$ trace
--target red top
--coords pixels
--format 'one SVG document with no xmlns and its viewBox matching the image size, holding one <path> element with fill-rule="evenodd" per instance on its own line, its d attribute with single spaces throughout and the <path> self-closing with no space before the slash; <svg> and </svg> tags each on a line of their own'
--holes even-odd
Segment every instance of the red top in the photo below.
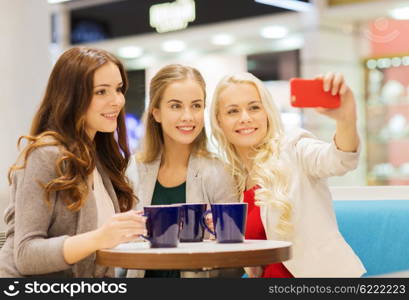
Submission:
<svg viewBox="0 0 409 300">
<path fill-rule="evenodd" d="M 260 213 L 260 209 L 255 203 L 255 190 L 259 187 L 255 186 L 248 190 L 244 191 L 244 202 L 248 203 L 248 208 L 247 221 L 245 235 L 245 239 L 251 239 L 266 240 L 266 236 L 264 228 L 261 220 Z M 266 278 L 293 278 L 292 275 L 282 263 L 275 263 L 264 266 L 264 270 L 261 277 Z"/>
</svg>

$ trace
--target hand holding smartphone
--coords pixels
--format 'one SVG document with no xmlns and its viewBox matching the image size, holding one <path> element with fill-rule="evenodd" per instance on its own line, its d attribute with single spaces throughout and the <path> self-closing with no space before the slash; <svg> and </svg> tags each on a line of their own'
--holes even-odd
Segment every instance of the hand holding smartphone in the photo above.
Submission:
<svg viewBox="0 0 409 300">
<path fill-rule="evenodd" d="M 323 88 L 323 79 L 309 79 L 293 78 L 290 80 L 291 100 L 291 105 L 294 107 L 298 107 L 302 108 L 307 107 L 315 107 L 334 108 L 338 108 L 340 105 L 340 94 L 332 95 L 330 91 L 325 92 Z"/>
</svg>

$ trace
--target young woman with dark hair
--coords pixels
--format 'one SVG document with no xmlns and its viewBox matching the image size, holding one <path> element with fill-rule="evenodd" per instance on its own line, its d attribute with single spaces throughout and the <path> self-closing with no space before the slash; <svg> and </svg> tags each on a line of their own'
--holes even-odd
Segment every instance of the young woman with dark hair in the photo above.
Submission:
<svg viewBox="0 0 409 300">
<path fill-rule="evenodd" d="M 127 79 L 125 71 L 119 60 L 105 50 L 77 47 L 64 52 L 52 70 L 43 100 L 33 120 L 30 135 L 20 137 L 19 143 L 25 138 L 28 143 L 9 172 L 11 191 L 10 204 L 5 214 L 5 220 L 8 227 L 6 243 L 0 252 L 0 277 L 46 276 L 61 277 L 113 277 L 114 273 L 112 268 L 95 265 L 95 250 L 109 248 L 131 240 L 146 232 L 145 219 L 139 212 L 133 210 L 136 199 L 125 175 L 130 156 L 126 140 L 126 134 L 124 108 Z"/>
</svg>

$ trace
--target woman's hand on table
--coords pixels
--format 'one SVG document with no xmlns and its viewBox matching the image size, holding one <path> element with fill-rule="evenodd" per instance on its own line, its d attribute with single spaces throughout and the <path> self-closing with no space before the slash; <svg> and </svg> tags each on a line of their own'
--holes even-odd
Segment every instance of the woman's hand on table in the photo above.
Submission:
<svg viewBox="0 0 409 300">
<path fill-rule="evenodd" d="M 142 234 L 146 234 L 146 220 L 142 211 L 128 211 L 128 212 L 116 214 L 109 218 L 106 223 L 99 228 L 95 230 L 84 233 L 71 236 L 65 239 L 63 247 L 63 253 L 65 262 L 69 264 L 74 264 L 86 257 L 97 250 L 114 247 L 121 243 L 128 242 L 138 237 Z"/>
<path fill-rule="evenodd" d="M 146 217 L 143 216 L 143 211 L 138 211 L 133 210 L 126 212 L 122 213 L 118 213 L 112 216 L 106 223 L 96 230 L 97 237 L 98 243 L 98 249 L 112 248 L 122 243 L 126 243 L 136 239 L 143 235 L 147 235 L 146 224 Z"/>
<path fill-rule="evenodd" d="M 212 215 L 211 213 L 208 213 L 205 218 L 205 222 L 209 229 L 214 232 L 214 225 Z M 215 236 L 212 234 L 211 233 L 209 239 L 211 240 L 215 240 Z"/>
</svg>

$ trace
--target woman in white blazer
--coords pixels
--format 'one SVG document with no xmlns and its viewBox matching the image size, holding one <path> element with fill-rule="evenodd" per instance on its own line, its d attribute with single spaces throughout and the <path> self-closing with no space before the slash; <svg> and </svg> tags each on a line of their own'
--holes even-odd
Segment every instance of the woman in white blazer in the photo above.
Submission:
<svg viewBox="0 0 409 300">
<path fill-rule="evenodd" d="M 236 202 L 240 199 L 235 191 L 233 181 L 223 164 L 207 150 L 207 139 L 204 126 L 205 90 L 205 82 L 199 71 L 194 68 L 177 64 L 163 66 L 150 81 L 149 104 L 144 116 L 145 133 L 143 138 L 141 151 L 136 153 L 127 171 L 127 176 L 131 181 L 136 195 L 139 200 L 137 209 L 141 209 L 147 205 L 164 205 L 178 203 L 204 203 L 209 204 L 217 202 Z M 192 276 L 192 272 L 164 272 L 147 271 L 144 277 L 185 277 Z M 143 277 L 143 272 L 128 272 L 128 276 Z M 207 273 L 194 273 L 194 276 L 211 276 Z"/>
<path fill-rule="evenodd" d="M 244 201 L 251 201 L 257 214 L 249 217 L 245 238 L 249 238 L 248 231 L 255 232 L 256 238 L 263 235 L 265 239 L 286 240 L 293 242 L 291 259 L 282 263 L 262 267 L 246 269 L 250 277 L 359 277 L 366 271 L 360 260 L 341 235 L 338 229 L 331 196 L 326 181 L 328 177 L 342 175 L 357 167 L 359 154 L 359 139 L 356 127 L 356 108 L 353 93 L 346 84 L 342 75 L 330 73 L 324 77 L 317 77 L 323 80 L 323 90 L 340 95 L 342 105 L 337 109 L 316 109 L 320 113 L 326 115 L 336 121 L 336 132 L 332 143 L 322 142 L 305 130 L 296 130 L 288 133 L 284 132 L 279 112 L 268 91 L 259 79 L 248 73 L 243 73 L 224 77 L 216 88 L 211 109 L 212 130 L 224 159 L 228 163 L 238 191 Z"/>
</svg>

